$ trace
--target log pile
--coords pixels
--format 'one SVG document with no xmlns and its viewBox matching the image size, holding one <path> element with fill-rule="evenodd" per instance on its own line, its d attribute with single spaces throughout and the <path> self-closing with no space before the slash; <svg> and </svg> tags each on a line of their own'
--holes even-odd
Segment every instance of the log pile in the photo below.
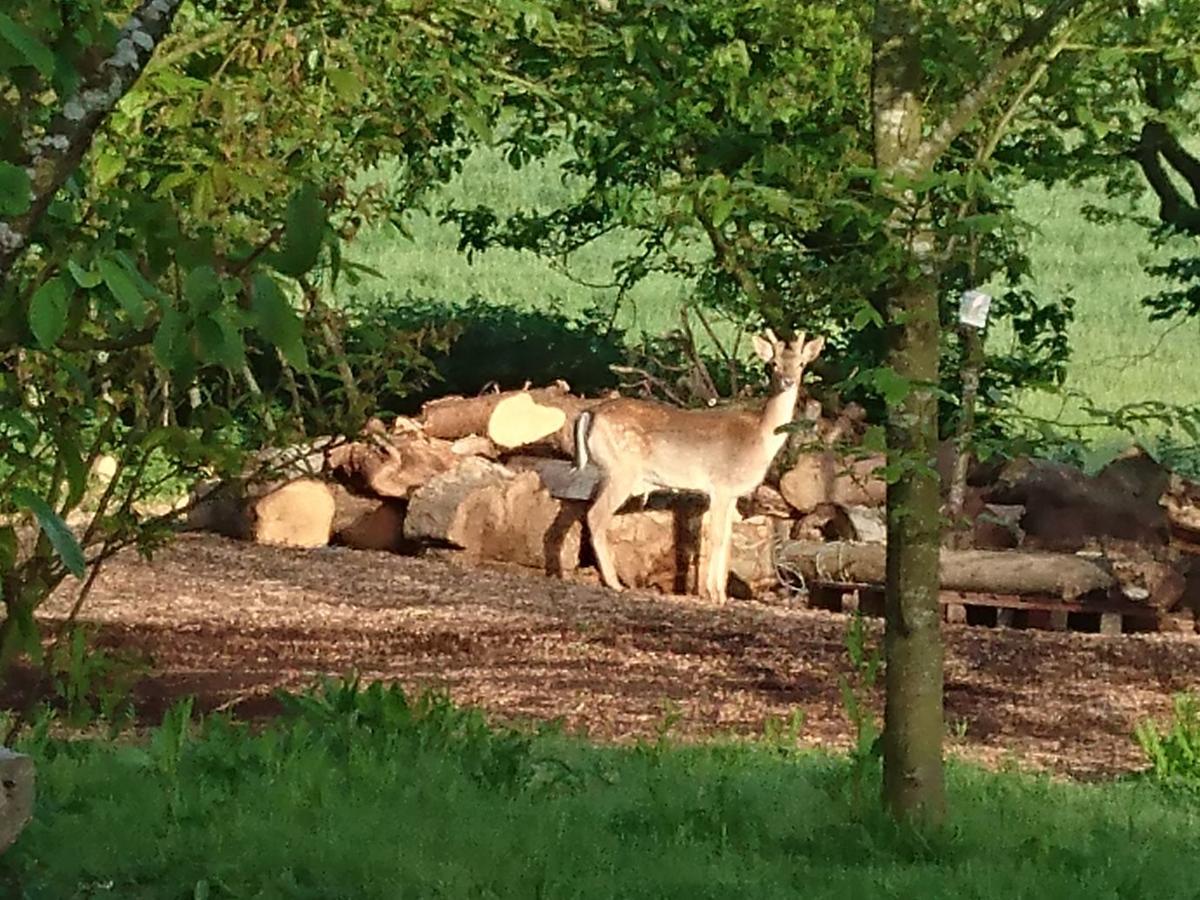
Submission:
<svg viewBox="0 0 1200 900">
<path fill-rule="evenodd" d="M 250 540 L 304 548 L 336 544 L 365 550 L 411 552 L 424 547 L 452 548 L 472 562 L 512 564 L 560 577 L 594 577 L 585 519 L 599 473 L 574 466 L 574 427 L 581 412 L 609 399 L 579 397 L 561 384 L 431 401 L 415 418 L 399 417 L 389 425 L 375 418 L 353 440 L 327 441 L 294 454 L 307 465 L 265 483 L 229 482 L 200 488 L 188 525 Z M 1014 598 L 1013 606 L 1061 602 L 1077 609 L 1107 602 L 1177 624 L 1200 609 L 1200 487 L 1166 471 L 1145 453 L 1135 448 L 1092 477 L 1070 466 L 1027 458 L 972 468 L 963 514 L 968 527 L 942 555 L 943 589 L 957 597 Z M 884 459 L 854 446 L 864 433 L 862 411 L 850 404 L 835 417 L 801 406 L 811 425 L 808 444 L 790 447 L 764 485 L 740 501 L 732 542 L 731 595 L 749 598 L 787 585 L 878 588 L 884 581 Z M 631 501 L 615 521 L 609 537 L 620 579 L 630 586 L 685 593 L 694 590 L 703 499 L 684 495 L 652 495 Z M 944 447 L 937 468 L 948 469 L 954 448 Z"/>
</svg>

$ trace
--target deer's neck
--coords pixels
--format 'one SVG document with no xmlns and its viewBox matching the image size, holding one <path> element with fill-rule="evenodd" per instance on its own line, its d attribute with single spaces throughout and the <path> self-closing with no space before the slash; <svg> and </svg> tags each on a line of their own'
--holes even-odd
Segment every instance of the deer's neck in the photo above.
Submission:
<svg viewBox="0 0 1200 900">
<path fill-rule="evenodd" d="M 788 388 L 779 390 L 770 397 L 764 409 L 762 424 L 766 450 L 770 458 L 774 458 L 787 439 L 787 432 L 777 433 L 777 429 L 792 422 L 798 398 L 799 384 L 797 383 Z"/>
</svg>

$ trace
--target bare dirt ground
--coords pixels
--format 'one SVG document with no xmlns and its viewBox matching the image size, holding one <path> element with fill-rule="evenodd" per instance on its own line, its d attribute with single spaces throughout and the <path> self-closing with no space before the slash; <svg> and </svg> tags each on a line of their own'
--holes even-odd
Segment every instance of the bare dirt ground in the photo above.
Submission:
<svg viewBox="0 0 1200 900">
<path fill-rule="evenodd" d="M 288 551 L 204 536 L 187 536 L 148 563 L 129 553 L 107 564 L 80 619 L 98 624 L 104 644 L 148 656 L 152 667 L 135 692 L 141 709 L 152 718 L 179 695 L 194 694 L 203 709 L 226 708 L 248 717 L 272 713 L 275 688 L 301 689 L 326 674 L 397 680 L 411 688 L 443 687 L 460 703 L 481 705 L 499 721 L 562 719 L 567 727 L 599 739 L 620 741 L 655 735 L 669 708 L 681 715 L 671 733 L 684 740 L 714 734 L 757 735 L 770 715 L 787 719 L 797 707 L 806 713 L 803 742 L 839 748 L 851 735 L 839 699 L 838 676 L 849 668 L 843 643 L 846 615 L 736 600 L 721 609 L 694 598 L 613 592 L 591 585 L 490 569 L 468 568 L 453 561 L 344 550 Z M 1014 760 L 1024 766 L 1087 779 L 1135 769 L 1142 761 L 1129 735 L 1137 720 L 1167 715 L 1172 692 L 1200 687 L 1200 641 L 1195 636 L 1141 635 L 1123 637 L 947 626 L 946 699 L 952 753 L 993 766 Z M 49 618 L 64 616 L 74 595 L 66 590 L 45 609 Z"/>
</svg>

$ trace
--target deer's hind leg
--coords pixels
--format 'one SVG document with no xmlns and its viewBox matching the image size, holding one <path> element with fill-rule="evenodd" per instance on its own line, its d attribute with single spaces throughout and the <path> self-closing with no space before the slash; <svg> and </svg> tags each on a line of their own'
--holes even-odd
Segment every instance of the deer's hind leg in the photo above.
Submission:
<svg viewBox="0 0 1200 900">
<path fill-rule="evenodd" d="M 633 492 L 635 478 L 610 471 L 604 473 L 599 490 L 586 516 L 593 549 L 603 582 L 612 589 L 622 590 L 623 586 L 617 575 L 607 535 L 607 529 L 618 509 L 626 502 Z"/>
</svg>

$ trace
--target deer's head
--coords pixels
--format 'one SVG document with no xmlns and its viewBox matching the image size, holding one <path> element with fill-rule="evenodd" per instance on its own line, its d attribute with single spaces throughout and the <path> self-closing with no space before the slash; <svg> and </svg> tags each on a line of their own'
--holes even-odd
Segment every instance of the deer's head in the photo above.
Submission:
<svg viewBox="0 0 1200 900">
<path fill-rule="evenodd" d="M 799 385 L 804 371 L 820 354 L 824 346 L 824 337 L 817 337 L 807 342 L 805 332 L 798 332 L 793 340 L 786 342 L 776 337 L 772 330 L 767 329 L 762 336 L 753 336 L 754 352 L 770 367 L 771 386 L 773 392 L 787 391 Z"/>
</svg>

